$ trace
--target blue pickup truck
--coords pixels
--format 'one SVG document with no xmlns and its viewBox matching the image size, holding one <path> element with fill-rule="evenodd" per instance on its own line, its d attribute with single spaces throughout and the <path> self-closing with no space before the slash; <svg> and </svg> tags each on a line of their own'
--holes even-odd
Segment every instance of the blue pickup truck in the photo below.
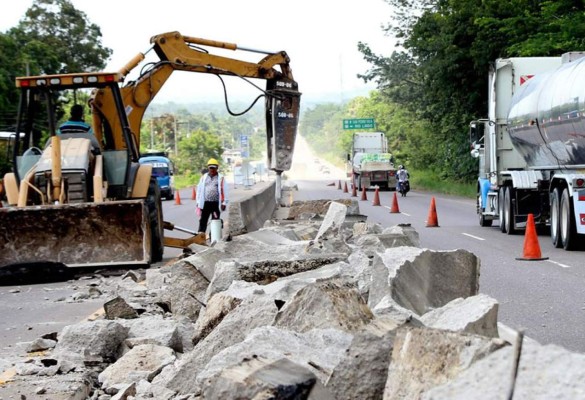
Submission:
<svg viewBox="0 0 585 400">
<path fill-rule="evenodd" d="M 156 155 L 148 155 L 140 158 L 139 161 L 142 164 L 152 164 L 153 167 L 151 176 L 156 177 L 161 193 L 161 197 L 171 201 L 174 197 L 174 180 L 173 176 L 174 172 L 174 167 L 172 161 L 167 157 Z"/>
</svg>

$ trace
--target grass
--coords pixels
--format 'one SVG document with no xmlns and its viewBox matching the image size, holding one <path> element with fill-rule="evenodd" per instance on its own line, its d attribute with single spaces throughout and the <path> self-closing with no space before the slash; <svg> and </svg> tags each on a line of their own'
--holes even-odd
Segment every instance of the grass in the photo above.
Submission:
<svg viewBox="0 0 585 400">
<path fill-rule="evenodd" d="M 426 171 L 415 171 L 409 170 L 410 176 L 410 182 L 413 189 L 418 190 L 423 190 L 459 196 L 469 198 L 475 198 L 477 195 L 477 183 L 465 183 L 441 180 L 437 173 Z"/>
</svg>

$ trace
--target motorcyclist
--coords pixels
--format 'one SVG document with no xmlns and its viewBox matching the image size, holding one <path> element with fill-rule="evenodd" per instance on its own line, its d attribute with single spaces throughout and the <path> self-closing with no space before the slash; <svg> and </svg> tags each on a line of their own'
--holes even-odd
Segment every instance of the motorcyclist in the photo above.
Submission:
<svg viewBox="0 0 585 400">
<path fill-rule="evenodd" d="M 397 189 L 400 193 L 401 191 L 402 196 L 404 196 L 407 194 L 405 193 L 409 191 L 409 175 L 408 170 L 405 169 L 403 165 L 399 165 L 397 175 L 398 180 L 397 185 Z"/>
</svg>

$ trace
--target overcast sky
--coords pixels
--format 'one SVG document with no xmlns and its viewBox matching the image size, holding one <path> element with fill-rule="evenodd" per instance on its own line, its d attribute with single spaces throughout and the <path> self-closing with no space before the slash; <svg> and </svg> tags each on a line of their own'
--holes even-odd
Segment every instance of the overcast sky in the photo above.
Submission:
<svg viewBox="0 0 585 400">
<path fill-rule="evenodd" d="M 103 44 L 114 51 L 106 70 L 118 70 L 137 53 L 148 51 L 151 37 L 159 33 L 178 31 L 183 35 L 234 43 L 240 46 L 270 51 L 286 51 L 290 57 L 293 73 L 305 100 L 316 100 L 327 94 L 331 102 L 347 99 L 357 90 L 374 88 L 373 84 L 366 84 L 355 75 L 366 72 L 370 67 L 356 48 L 359 41 L 369 44 L 375 53 L 389 56 L 394 49 L 394 40 L 383 33 L 382 26 L 390 22 L 391 8 L 384 0 L 295 0 L 286 2 L 279 0 L 216 0 L 212 1 L 180 0 L 153 1 L 149 0 L 71 0 L 76 8 L 86 13 L 89 20 L 102 28 Z M 158 95 L 155 101 L 197 102 L 222 100 L 224 93 L 217 77 L 176 71 Z M 0 31 L 4 32 L 17 24 L 31 4 L 32 0 L 13 1 L 0 12 Z M 228 94 L 231 98 L 252 99 L 259 93 L 228 80 Z M 264 55 L 246 53 L 246 59 L 259 61 Z M 243 58 L 237 51 L 227 55 L 236 58 Z"/>
</svg>

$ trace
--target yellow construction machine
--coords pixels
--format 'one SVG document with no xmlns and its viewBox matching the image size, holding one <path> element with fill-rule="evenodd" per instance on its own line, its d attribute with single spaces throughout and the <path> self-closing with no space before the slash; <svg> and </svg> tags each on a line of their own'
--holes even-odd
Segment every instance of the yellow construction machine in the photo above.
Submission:
<svg viewBox="0 0 585 400">
<path fill-rule="evenodd" d="M 160 193 L 156 181 L 151 178 L 151 165 L 139 163 L 140 126 L 147 107 L 175 70 L 266 80 L 265 107 L 269 166 L 279 174 L 290 169 L 299 116 L 300 94 L 293 78 L 287 54 L 283 51 L 275 53 L 243 48 L 231 43 L 183 36 L 176 31 L 151 37 L 151 46 L 160 60 L 144 67 L 138 79 L 124 83 L 128 74 L 142 63 L 146 53 L 140 53 L 116 73 L 80 73 L 19 77 L 15 82 L 21 93 L 15 136 L 13 145 L 13 172 L 6 174 L 3 182 L 8 206 L 0 208 L 0 267 L 17 264 L 58 263 L 69 267 L 146 264 L 162 260 L 164 246 L 184 247 L 195 240 L 164 237 L 164 226 L 174 226 L 163 221 Z M 91 108 L 93 135 L 84 132 L 60 134 L 55 115 L 56 101 L 65 91 L 92 90 L 88 104 Z M 257 63 L 211 54 L 209 48 L 265 53 L 264 57 Z M 47 143 L 41 143 L 41 137 L 49 135 Z"/>
</svg>

